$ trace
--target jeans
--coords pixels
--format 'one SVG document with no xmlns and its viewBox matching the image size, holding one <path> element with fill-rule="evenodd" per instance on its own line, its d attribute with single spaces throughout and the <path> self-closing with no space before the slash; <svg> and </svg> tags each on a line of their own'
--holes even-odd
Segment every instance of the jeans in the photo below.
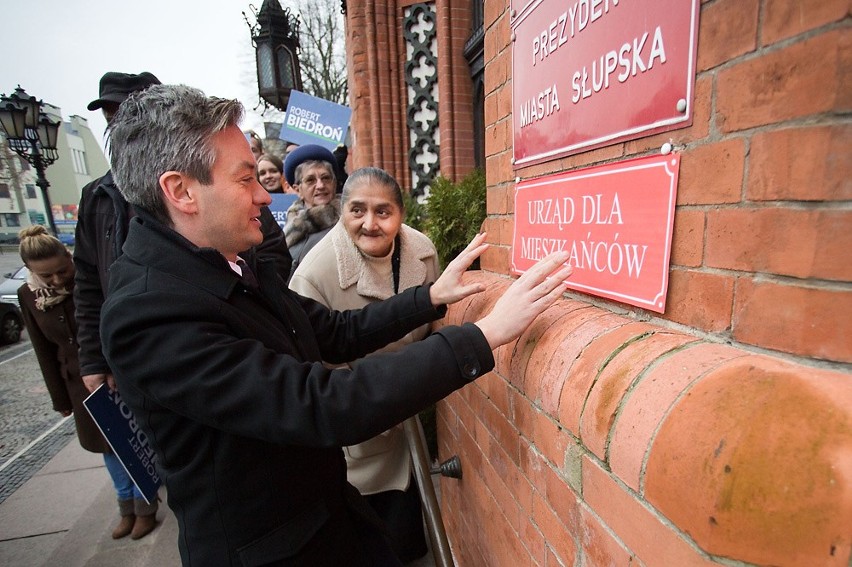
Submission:
<svg viewBox="0 0 852 567">
<path fill-rule="evenodd" d="M 113 483 L 119 500 L 141 499 L 144 498 L 124 468 L 117 456 L 112 453 L 104 453 L 103 456 L 105 465 Z"/>
</svg>

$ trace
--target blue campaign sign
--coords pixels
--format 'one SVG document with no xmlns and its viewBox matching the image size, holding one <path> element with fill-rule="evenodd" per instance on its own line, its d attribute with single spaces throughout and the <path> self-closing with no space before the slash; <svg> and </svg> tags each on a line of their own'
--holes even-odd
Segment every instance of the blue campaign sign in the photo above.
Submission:
<svg viewBox="0 0 852 567">
<path fill-rule="evenodd" d="M 150 446 L 146 435 L 140 429 L 130 409 L 122 400 L 117 391 L 111 391 L 104 383 L 83 402 L 85 406 L 134 483 L 149 504 L 155 501 L 161 481 L 156 469 L 156 456 Z"/>
<path fill-rule="evenodd" d="M 339 145 L 344 144 L 351 116 L 351 108 L 341 105 L 294 90 L 290 95 L 284 123 L 281 128 L 279 138 L 299 145 L 312 144 L 320 145 L 330 150 L 334 150 Z"/>
<path fill-rule="evenodd" d="M 268 206 L 273 216 L 283 230 L 286 223 L 286 213 L 289 207 L 295 202 L 298 197 L 298 195 L 294 193 L 271 193 L 272 203 Z"/>
</svg>

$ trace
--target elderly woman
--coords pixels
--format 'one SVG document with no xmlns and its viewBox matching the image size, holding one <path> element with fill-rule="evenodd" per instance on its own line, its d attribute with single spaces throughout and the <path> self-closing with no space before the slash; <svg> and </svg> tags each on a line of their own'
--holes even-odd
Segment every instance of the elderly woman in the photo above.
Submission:
<svg viewBox="0 0 852 567">
<path fill-rule="evenodd" d="M 265 189 L 270 193 L 297 193 L 284 179 L 283 174 L 283 161 L 276 156 L 269 154 L 262 154 L 257 160 L 257 174 L 258 180 Z"/>
<path fill-rule="evenodd" d="M 435 247 L 425 235 L 403 224 L 405 213 L 401 190 L 397 182 L 386 171 L 376 168 L 362 168 L 351 174 L 343 188 L 341 220 L 305 258 L 291 279 L 290 287 L 299 294 L 312 298 L 335 310 L 358 309 L 369 303 L 387 298 L 408 288 L 435 281 L 440 272 Z M 420 502 L 402 424 L 366 442 L 345 448 L 349 481 L 364 495 L 377 512 L 388 524 L 391 542 L 401 561 L 410 561 L 426 553 Z M 394 351 L 409 343 L 420 340 L 428 334 L 430 326 L 424 325 L 381 351 Z"/>
<path fill-rule="evenodd" d="M 298 192 L 299 197 L 287 211 L 284 234 L 293 261 L 291 275 L 295 270 L 311 248 L 325 236 L 337 222 L 340 216 L 340 202 L 336 195 L 335 157 L 329 150 L 317 145 L 305 145 L 298 147 L 288 154 L 284 162 L 284 171 L 287 182 Z"/>
<path fill-rule="evenodd" d="M 139 539 L 152 531 L 156 524 L 157 503 L 147 504 L 118 459 L 113 453 L 83 404 L 89 392 L 84 384 L 79 370 L 77 332 L 72 295 L 74 284 L 75 267 L 69 250 L 40 224 L 20 230 L 20 256 L 30 273 L 27 281 L 17 290 L 24 321 L 54 408 L 63 416 L 73 415 L 79 444 L 87 451 L 101 453 L 117 494 L 120 521 L 111 534 L 115 540 L 130 534 L 132 539 Z"/>
</svg>

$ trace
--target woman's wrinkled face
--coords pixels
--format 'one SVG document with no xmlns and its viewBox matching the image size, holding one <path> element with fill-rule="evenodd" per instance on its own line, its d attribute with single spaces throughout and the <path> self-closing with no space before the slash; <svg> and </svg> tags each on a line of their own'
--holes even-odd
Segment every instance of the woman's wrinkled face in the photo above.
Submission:
<svg viewBox="0 0 852 567">
<path fill-rule="evenodd" d="M 300 196 L 304 201 L 307 207 L 325 205 L 333 200 L 336 189 L 336 180 L 328 168 L 323 165 L 318 164 L 304 167 L 296 187 Z"/>
<path fill-rule="evenodd" d="M 282 173 L 272 162 L 262 158 L 257 164 L 257 172 L 259 181 L 268 192 L 282 192 Z"/>
<path fill-rule="evenodd" d="M 70 253 L 66 254 L 59 254 L 53 257 L 39 260 L 30 260 L 27 264 L 28 269 L 36 275 L 48 285 L 53 288 L 58 289 L 68 287 L 73 280 L 75 272 L 74 264 Z"/>
<path fill-rule="evenodd" d="M 342 214 L 343 223 L 349 236 L 360 251 L 369 256 L 383 257 L 389 254 L 403 221 L 404 211 L 396 202 L 394 189 L 366 179 L 363 183 L 351 189 Z"/>
</svg>

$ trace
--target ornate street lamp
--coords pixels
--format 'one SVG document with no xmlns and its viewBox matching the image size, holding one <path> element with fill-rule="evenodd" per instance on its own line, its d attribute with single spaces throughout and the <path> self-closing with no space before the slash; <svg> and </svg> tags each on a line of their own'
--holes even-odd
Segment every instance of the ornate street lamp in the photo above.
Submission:
<svg viewBox="0 0 852 567">
<path fill-rule="evenodd" d="M 58 159 L 57 143 L 60 121 L 54 121 L 42 111 L 43 101 L 27 94 L 19 85 L 11 96 L 0 95 L 0 123 L 6 135 L 10 147 L 37 170 L 37 185 L 41 188 L 50 228 L 54 235 L 58 236 L 53 216 L 51 203 L 48 192 L 49 184 L 45 176 L 45 169 Z"/>
<path fill-rule="evenodd" d="M 249 6 L 256 20 L 253 26 L 243 11 L 243 15 L 250 30 L 252 41 L 256 50 L 257 75 L 259 95 L 267 104 L 285 112 L 289 99 L 291 90 L 302 90 L 302 83 L 298 57 L 300 21 L 298 15 L 292 15 L 289 8 L 283 10 L 278 0 L 264 0 L 258 13 L 253 6 Z"/>
</svg>

